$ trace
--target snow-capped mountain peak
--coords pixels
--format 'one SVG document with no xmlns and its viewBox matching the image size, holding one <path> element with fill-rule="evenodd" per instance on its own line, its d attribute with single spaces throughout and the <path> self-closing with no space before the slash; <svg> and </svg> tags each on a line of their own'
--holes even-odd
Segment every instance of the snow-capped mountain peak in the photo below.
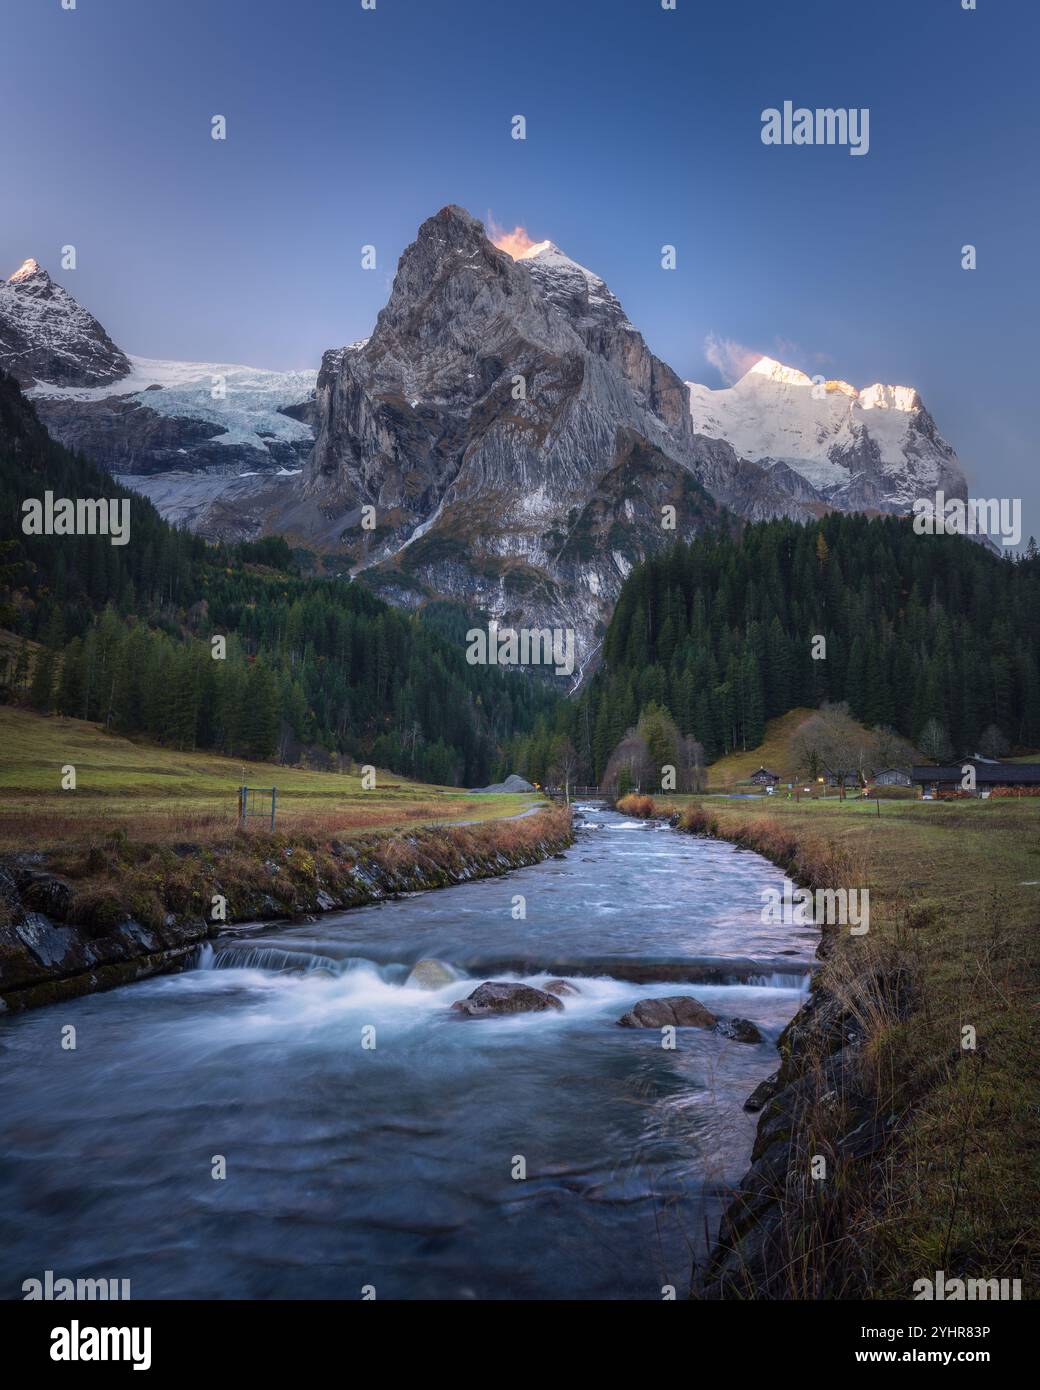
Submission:
<svg viewBox="0 0 1040 1390">
<path fill-rule="evenodd" d="M 49 280 L 47 273 L 34 258 L 27 258 L 11 276 L 8 282 L 9 284 L 20 283 L 34 276 L 41 275 Z"/>
<path fill-rule="evenodd" d="M 602 278 L 570 257 L 551 241 L 547 240 L 534 245 L 516 258 L 531 267 L 536 266 L 544 270 L 566 273 L 578 272 L 591 284 L 606 287 Z"/>
<path fill-rule="evenodd" d="M 922 408 L 920 397 L 913 387 L 876 383 L 863 389 L 858 393 L 860 406 L 865 410 L 875 409 L 911 412 Z"/>
<path fill-rule="evenodd" d="M 574 260 L 552 241 L 547 240 L 534 245 L 515 258 L 528 264 L 536 263 L 546 269 L 577 270 L 590 279 L 603 283 L 601 278 Z"/>
<path fill-rule="evenodd" d="M 522 250 L 517 251 L 512 259 L 519 260 L 526 260 L 548 251 L 560 255 L 564 255 L 555 244 L 548 239 L 537 243 L 534 243 Z"/>
<path fill-rule="evenodd" d="M 689 381 L 690 409 L 697 432 L 729 442 L 739 455 L 770 469 L 780 464 L 800 475 L 815 489 L 822 501 L 843 509 L 871 509 L 904 513 L 915 498 L 942 488 L 950 496 L 966 496 L 966 482 L 954 449 L 942 438 L 914 387 L 876 383 L 858 390 L 845 381 L 816 378 L 764 356 L 735 385 L 718 391 Z"/>
<path fill-rule="evenodd" d="M 65 386 L 93 386 L 118 380 L 130 371 L 129 360 L 108 336 L 101 324 L 74 299 L 36 260 L 29 257 L 7 281 L 0 280 L 0 368 L 11 373 L 24 387 L 42 381 Z"/>
<path fill-rule="evenodd" d="M 546 240 L 532 245 L 513 258 L 528 269 L 545 298 L 571 319 L 580 330 L 589 328 L 608 320 L 612 327 L 637 332 L 627 318 L 621 305 L 602 278 L 570 257 L 553 242 Z"/>
<path fill-rule="evenodd" d="M 797 369 L 786 366 L 778 361 L 767 356 L 762 356 L 751 368 L 746 376 L 764 377 L 773 382 L 792 385 L 808 386 L 812 385 L 811 378 Z"/>
<path fill-rule="evenodd" d="M 173 362 L 128 356 L 111 340 L 102 325 L 31 257 L 6 281 L 0 279 L 0 369 L 9 372 L 30 395 L 47 429 L 70 448 L 78 449 L 119 473 L 147 474 L 166 470 L 227 476 L 268 473 L 289 477 L 298 474 L 314 439 L 305 415 L 317 372 L 271 372 L 231 364 Z"/>
<path fill-rule="evenodd" d="M 861 393 L 848 382 L 838 379 L 823 380 L 821 375 L 811 377 L 797 368 L 790 367 L 768 356 L 762 356 L 750 369 L 741 380 L 736 383 L 737 388 L 754 385 L 757 378 L 764 378 L 770 383 L 787 386 L 806 387 L 822 386 L 826 393 L 836 393 L 856 398 Z M 868 389 L 903 390 L 907 388 L 872 388 Z"/>
</svg>

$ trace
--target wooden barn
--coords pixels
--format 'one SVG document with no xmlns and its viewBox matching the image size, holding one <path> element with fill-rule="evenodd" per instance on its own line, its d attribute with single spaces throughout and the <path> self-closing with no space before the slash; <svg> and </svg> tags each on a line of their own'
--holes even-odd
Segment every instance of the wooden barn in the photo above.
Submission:
<svg viewBox="0 0 1040 1390">
<path fill-rule="evenodd" d="M 898 767 L 896 768 L 886 768 L 878 770 L 871 779 L 875 786 L 899 786 L 910 787 L 912 784 L 911 769 L 906 767 Z"/>
<path fill-rule="evenodd" d="M 910 770 L 913 784 L 921 786 L 925 793 L 932 795 L 945 791 L 972 790 L 964 786 L 965 768 L 974 768 L 974 790 L 977 795 L 987 794 L 999 787 L 1029 787 L 1040 786 L 1040 763 L 1002 763 L 987 759 L 970 758 L 951 765 L 915 766 Z"/>
<path fill-rule="evenodd" d="M 761 765 L 749 778 L 750 782 L 757 785 L 774 786 L 780 782 L 780 778 L 779 774 L 773 772 Z"/>
</svg>

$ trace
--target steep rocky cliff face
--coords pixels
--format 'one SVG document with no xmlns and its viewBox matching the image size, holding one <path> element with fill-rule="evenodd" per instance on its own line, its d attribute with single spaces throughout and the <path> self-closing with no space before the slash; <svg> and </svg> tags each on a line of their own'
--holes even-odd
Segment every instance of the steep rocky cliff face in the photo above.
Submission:
<svg viewBox="0 0 1040 1390">
<path fill-rule="evenodd" d="M 477 600 L 503 622 L 525 626 L 571 626 L 578 632 L 579 659 L 588 657 L 628 569 L 648 550 L 720 521 L 721 506 L 752 516 L 806 515 L 801 503 L 775 486 L 761 468 L 742 462 L 727 444 L 696 435 L 683 383 L 648 347 L 603 282 L 547 242 L 517 261 L 493 245 L 479 222 L 459 207 L 447 207 L 426 222 L 402 256 L 390 299 L 366 343 L 325 354 L 315 393 L 316 441 L 300 499 L 275 522 L 283 529 L 344 546 L 374 584 L 399 601 L 421 602 L 431 592 Z M 375 508 L 376 530 L 366 532 L 360 525 L 364 505 Z M 662 525 L 665 506 L 675 507 L 674 530 Z"/>
</svg>

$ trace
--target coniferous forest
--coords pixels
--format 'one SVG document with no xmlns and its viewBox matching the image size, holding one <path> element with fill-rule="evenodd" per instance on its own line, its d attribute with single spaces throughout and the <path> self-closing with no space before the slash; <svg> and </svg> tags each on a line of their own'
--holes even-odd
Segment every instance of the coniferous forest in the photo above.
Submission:
<svg viewBox="0 0 1040 1390">
<path fill-rule="evenodd" d="M 712 532 L 648 559 L 628 576 L 606 634 L 601 668 L 570 710 L 565 730 L 577 753 L 580 780 L 600 781 L 611 753 L 649 707 L 662 707 L 672 715 L 680 733 L 700 742 L 707 761 L 761 743 L 766 720 L 797 707 L 845 701 L 856 718 L 869 726 L 885 726 L 916 742 L 928 721 L 937 721 L 954 753 L 974 752 L 983 731 L 996 725 L 1011 746 L 1034 748 L 1040 743 L 1040 564 L 1033 541 L 1022 559 L 1003 557 L 964 537 L 916 535 L 909 520 L 835 514 L 807 526 L 782 519 L 749 526 L 737 537 Z M 543 726 L 532 738 L 518 740 L 514 758 L 527 775 L 547 774 L 553 735 Z"/>
<path fill-rule="evenodd" d="M 217 546 L 166 524 L 146 500 L 131 496 L 130 544 L 117 546 L 106 536 L 23 536 L 19 524 L 22 500 L 51 489 L 57 497 L 125 496 L 110 476 L 49 439 L 13 380 L 0 376 L 0 507 L 6 529 L 0 541 L 0 624 L 20 637 L 0 673 L 8 697 L 24 698 L 36 709 L 98 721 L 122 733 L 139 734 L 179 748 L 204 748 L 250 758 L 295 757 L 300 750 L 339 752 L 432 783 L 471 785 L 486 782 L 497 769 L 499 746 L 559 701 L 544 682 L 466 663 L 464 644 L 445 632 L 449 619 L 441 612 L 434 624 L 389 607 L 361 585 L 347 580 L 302 577 L 289 547 L 281 539 Z M 214 660 L 212 637 L 226 638 L 225 656 Z"/>
</svg>

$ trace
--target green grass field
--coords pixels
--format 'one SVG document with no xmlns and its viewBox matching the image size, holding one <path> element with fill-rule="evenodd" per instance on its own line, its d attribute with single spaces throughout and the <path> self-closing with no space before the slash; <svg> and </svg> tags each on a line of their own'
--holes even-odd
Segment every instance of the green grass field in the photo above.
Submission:
<svg viewBox="0 0 1040 1390">
<path fill-rule="evenodd" d="M 530 795 L 474 796 L 457 788 L 429 786 L 377 770 L 375 788 L 363 790 L 360 776 L 244 761 L 205 753 L 182 752 L 120 737 L 94 724 L 58 716 L 48 717 L 10 707 L 0 707 L 0 848 L 29 849 L 76 843 L 120 828 L 148 840 L 196 839 L 225 834 L 235 827 L 239 786 L 277 787 L 280 830 L 344 832 L 399 828 L 407 825 L 498 819 L 515 815 L 540 800 Z M 75 767 L 76 790 L 62 790 L 62 767 Z"/>
</svg>

